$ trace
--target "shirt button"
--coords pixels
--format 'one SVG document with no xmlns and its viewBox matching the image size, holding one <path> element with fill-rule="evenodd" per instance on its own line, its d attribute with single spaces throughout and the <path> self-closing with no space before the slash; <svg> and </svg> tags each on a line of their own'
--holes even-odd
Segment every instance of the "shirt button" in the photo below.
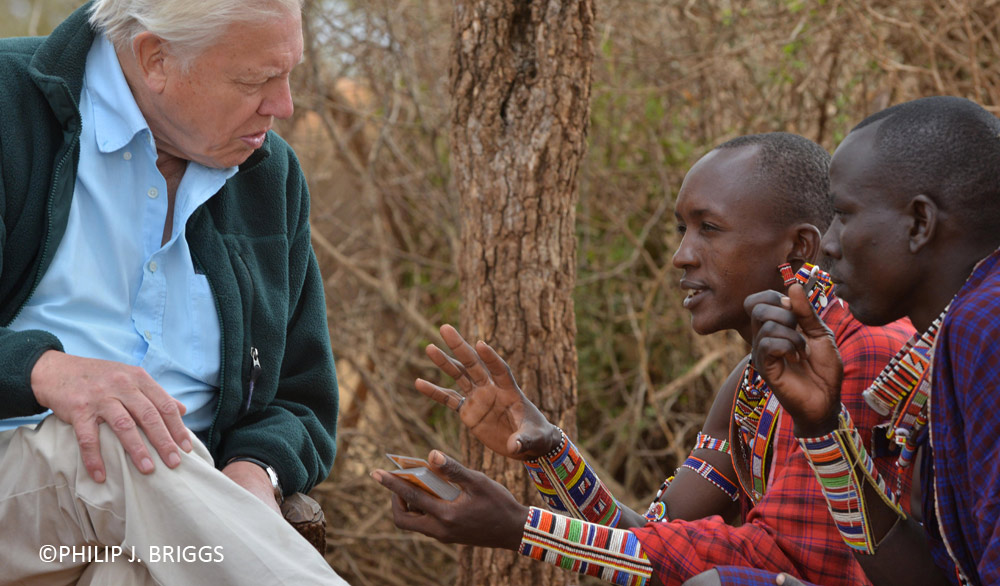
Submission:
<svg viewBox="0 0 1000 586">
<path fill-rule="evenodd" d="M 131 159 L 132 158 L 132 154 L 128 151 L 125 151 L 123 154 L 123 159 L 127 161 Z"/>
<path fill-rule="evenodd" d="M 144 332 L 144 336 L 147 341 L 150 341 L 152 336 L 151 337 L 151 333 L 149 330 L 145 330 Z"/>
<path fill-rule="evenodd" d="M 158 264 L 154 261 L 150 261 L 148 265 L 150 271 L 154 273 L 156 272 L 158 268 Z"/>
<path fill-rule="evenodd" d="M 147 192 L 148 197 L 152 199 L 154 199 L 158 197 L 158 192 L 157 188 L 153 187 L 151 187 Z"/>
</svg>

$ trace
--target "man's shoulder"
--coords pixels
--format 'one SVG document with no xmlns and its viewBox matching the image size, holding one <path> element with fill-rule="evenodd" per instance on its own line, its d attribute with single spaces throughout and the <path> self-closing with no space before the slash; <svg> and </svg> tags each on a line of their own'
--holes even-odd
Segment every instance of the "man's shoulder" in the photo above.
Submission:
<svg viewBox="0 0 1000 586">
<path fill-rule="evenodd" d="M 24 90 L 24 83 L 28 76 L 29 64 L 46 37 L 17 37 L 0 39 L 0 81 L 0 92 L 7 93 L 18 93 Z"/>
<path fill-rule="evenodd" d="M 946 321 L 951 322 L 959 321 L 987 325 L 993 324 L 996 328 L 1000 322 L 1000 312 L 996 311 L 1000 301 L 1000 250 L 980 261 L 966 282 L 956 295 L 948 312 Z"/>
<path fill-rule="evenodd" d="M 6 62 L 27 63 L 36 52 L 46 38 L 47 37 L 12 37 L 0 39 L 0 58 L 6 65 Z"/>
</svg>

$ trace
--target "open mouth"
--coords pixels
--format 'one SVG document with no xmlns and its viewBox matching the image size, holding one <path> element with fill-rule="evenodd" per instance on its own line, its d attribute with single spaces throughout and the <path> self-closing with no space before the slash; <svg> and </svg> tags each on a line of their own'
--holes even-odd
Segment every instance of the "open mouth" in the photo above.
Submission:
<svg viewBox="0 0 1000 586">
<path fill-rule="evenodd" d="M 687 294 L 683 301 L 683 307 L 690 310 L 699 303 L 702 298 L 707 294 L 708 290 L 704 285 L 697 283 L 682 280 L 681 285 L 682 289 L 686 290 Z"/>
</svg>

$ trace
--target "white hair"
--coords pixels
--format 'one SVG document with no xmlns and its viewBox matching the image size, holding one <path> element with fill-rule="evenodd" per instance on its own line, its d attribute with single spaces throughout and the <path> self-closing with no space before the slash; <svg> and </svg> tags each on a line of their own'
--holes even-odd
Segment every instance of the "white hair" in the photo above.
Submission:
<svg viewBox="0 0 1000 586">
<path fill-rule="evenodd" d="M 90 23 L 96 30 L 105 34 L 118 49 L 131 49 L 132 42 L 140 33 L 148 31 L 166 40 L 180 56 L 186 59 L 192 58 L 214 44 L 229 25 L 239 22 L 255 22 L 278 18 L 301 11 L 303 0 L 94 0 L 90 12 Z"/>
</svg>

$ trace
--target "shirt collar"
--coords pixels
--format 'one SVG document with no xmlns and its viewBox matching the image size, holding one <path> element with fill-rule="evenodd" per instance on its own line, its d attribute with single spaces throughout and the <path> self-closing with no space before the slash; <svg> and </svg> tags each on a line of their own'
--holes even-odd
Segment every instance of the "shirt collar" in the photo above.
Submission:
<svg viewBox="0 0 1000 586">
<path fill-rule="evenodd" d="M 145 130 L 151 138 L 151 131 L 135 100 L 126 80 L 113 45 L 105 35 L 100 35 L 95 39 L 87 58 L 85 72 L 85 83 L 91 99 L 95 128 L 95 136 L 99 152 L 110 153 L 122 148 L 131 142 L 136 135 Z"/>
</svg>

